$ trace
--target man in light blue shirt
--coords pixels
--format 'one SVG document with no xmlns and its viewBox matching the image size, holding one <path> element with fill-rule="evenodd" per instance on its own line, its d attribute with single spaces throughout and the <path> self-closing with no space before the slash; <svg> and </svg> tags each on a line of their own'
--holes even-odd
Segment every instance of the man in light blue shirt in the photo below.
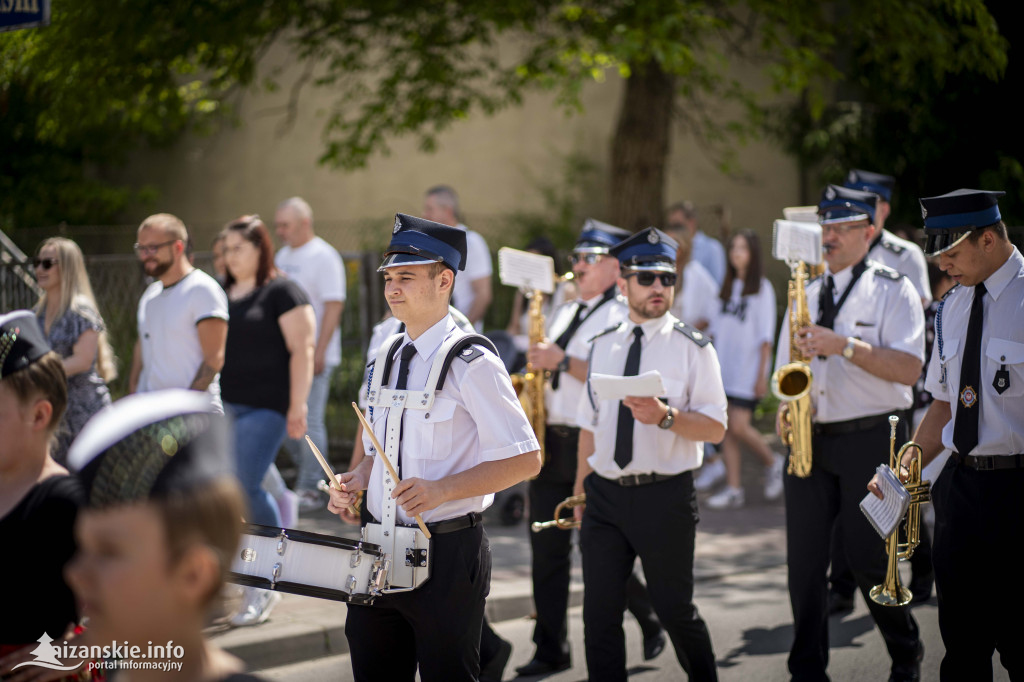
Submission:
<svg viewBox="0 0 1024 682">
<path fill-rule="evenodd" d="M 724 279 L 726 266 L 725 250 L 721 243 L 698 229 L 696 208 L 691 201 L 680 201 L 669 207 L 668 212 L 667 228 L 670 232 L 684 229 L 690 237 L 692 245 L 691 259 L 704 266 L 720 287 Z"/>
</svg>

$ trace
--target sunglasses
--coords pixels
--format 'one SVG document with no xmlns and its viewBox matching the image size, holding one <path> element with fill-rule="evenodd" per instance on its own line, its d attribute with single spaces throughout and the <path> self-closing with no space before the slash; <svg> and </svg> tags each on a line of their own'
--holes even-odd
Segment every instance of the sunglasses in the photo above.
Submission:
<svg viewBox="0 0 1024 682">
<path fill-rule="evenodd" d="M 661 282 L 664 287 L 672 287 L 676 284 L 677 277 L 676 273 L 659 273 L 646 271 L 635 272 L 625 275 L 626 280 L 634 276 L 638 284 L 645 287 L 652 285 L 657 277 Z"/>
<path fill-rule="evenodd" d="M 575 265 L 581 263 L 585 263 L 589 265 L 594 265 L 601 261 L 607 254 L 591 253 L 584 253 L 580 254 L 574 253 L 569 256 L 569 260 L 572 265 Z"/>
<path fill-rule="evenodd" d="M 48 270 L 57 265 L 58 265 L 58 260 L 54 258 L 42 258 L 36 257 L 32 259 L 32 264 L 34 268 L 40 268 L 44 270 Z"/>
<path fill-rule="evenodd" d="M 135 253 L 139 255 L 153 255 L 161 248 L 173 244 L 179 240 L 176 239 L 161 243 L 152 245 L 143 245 L 136 242 L 133 246 Z"/>
</svg>

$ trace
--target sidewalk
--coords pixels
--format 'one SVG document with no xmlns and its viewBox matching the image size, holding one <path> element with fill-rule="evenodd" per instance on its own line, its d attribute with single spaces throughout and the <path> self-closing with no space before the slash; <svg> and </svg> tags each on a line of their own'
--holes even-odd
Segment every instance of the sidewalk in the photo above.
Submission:
<svg viewBox="0 0 1024 682">
<path fill-rule="evenodd" d="M 748 463 L 744 475 L 749 502 L 743 509 L 715 512 L 702 507 L 696 542 L 695 566 L 696 594 L 699 600 L 702 583 L 734 574 L 751 573 L 785 563 L 784 509 L 781 502 L 771 503 L 761 500 L 757 466 Z M 346 653 L 348 648 L 344 632 L 346 607 L 344 603 L 285 594 L 269 620 L 259 626 L 208 632 L 215 643 L 243 660 L 250 671 L 263 669 Z M 492 582 L 486 610 L 488 619 L 493 622 L 529 617 L 533 611 L 530 576 L 530 548 L 526 521 L 510 527 L 500 525 L 497 514 L 487 510 L 485 524 L 492 550 Z M 359 536 L 356 528 L 345 524 L 332 514 L 325 511 L 302 517 L 298 529 L 353 538 Z M 574 550 L 570 605 L 582 604 L 582 578 L 578 550 Z"/>
</svg>

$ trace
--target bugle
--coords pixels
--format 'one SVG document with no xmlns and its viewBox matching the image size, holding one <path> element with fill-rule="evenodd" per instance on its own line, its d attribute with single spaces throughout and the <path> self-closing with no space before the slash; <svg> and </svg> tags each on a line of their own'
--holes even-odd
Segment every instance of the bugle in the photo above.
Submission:
<svg viewBox="0 0 1024 682">
<path fill-rule="evenodd" d="M 884 583 L 873 587 L 869 593 L 872 600 L 884 606 L 904 606 L 910 603 L 912 596 L 911 592 L 900 584 L 897 561 L 909 559 L 919 544 L 920 538 L 920 505 L 930 500 L 930 481 L 921 481 L 921 458 L 923 454 L 921 446 L 910 440 L 895 452 L 896 428 L 900 418 L 890 415 L 889 422 L 891 427 L 890 444 L 890 467 L 898 476 L 904 453 L 911 448 L 917 448 L 917 456 L 910 463 L 907 480 L 904 486 L 911 497 L 905 520 L 907 540 L 904 544 L 899 542 L 900 522 L 886 540 L 886 547 L 888 555 L 887 571 Z"/>
<path fill-rule="evenodd" d="M 585 494 L 572 496 L 567 498 L 558 504 L 554 510 L 553 519 L 545 522 L 535 522 L 531 524 L 531 528 L 532 532 L 539 532 L 546 529 L 553 528 L 564 530 L 569 530 L 579 527 L 580 523 L 572 517 L 563 517 L 562 512 L 566 509 L 570 509 L 585 504 L 586 497 Z"/>
</svg>

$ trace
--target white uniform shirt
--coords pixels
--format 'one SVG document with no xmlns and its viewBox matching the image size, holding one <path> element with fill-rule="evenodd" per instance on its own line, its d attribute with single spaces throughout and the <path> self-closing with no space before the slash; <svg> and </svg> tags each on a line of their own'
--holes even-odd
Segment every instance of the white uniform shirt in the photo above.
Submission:
<svg viewBox="0 0 1024 682">
<path fill-rule="evenodd" d="M 405 409 L 401 453 L 401 477 L 436 480 L 468 470 L 484 462 L 496 461 L 539 450 L 539 443 L 514 391 L 502 361 L 487 350 L 482 355 L 468 363 L 458 359 L 453 360 L 443 388 L 437 395 L 430 410 Z M 424 388 L 435 355 L 442 343 L 457 327 L 451 316 L 447 315 L 413 342 L 418 350 L 410 362 L 407 387 L 412 390 Z M 421 515 L 425 522 L 433 522 L 485 510 L 493 501 L 493 494 L 449 501 Z M 385 466 L 374 458 L 367 494 L 368 509 L 377 519 L 381 518 L 381 499 Z M 385 443 L 386 421 L 390 408 L 374 408 L 373 413 L 374 432 L 381 443 Z M 387 387 L 394 387 L 398 377 L 401 349 L 408 341 L 408 335 L 396 352 Z M 398 521 L 411 525 L 415 520 L 398 507 Z M 377 455 L 368 435 L 364 434 L 364 447 L 368 455 Z"/>
<path fill-rule="evenodd" d="M 835 319 L 834 331 L 841 336 L 858 338 L 873 346 L 905 352 L 924 361 L 924 315 L 918 294 L 908 279 L 888 269 L 868 260 L 868 268 L 857 281 Z M 912 405 L 912 387 L 878 378 L 839 355 L 832 355 L 823 360 L 815 356 L 810 363 L 812 378 L 811 403 L 816 410 L 815 423 L 839 422 L 906 409 Z M 790 334 L 787 313 L 783 318 L 776 358 L 776 369 L 789 362 Z M 819 277 L 805 287 L 811 322 L 818 320 L 819 294 L 826 277 Z M 852 265 L 833 275 L 837 304 L 852 277 Z"/>
<path fill-rule="evenodd" d="M 702 321 L 709 322 L 713 316 L 716 308 L 719 294 L 720 286 L 703 266 L 694 260 L 684 265 L 681 291 L 677 291 L 670 312 L 678 319 L 692 326 Z"/>
<path fill-rule="evenodd" d="M 148 286 L 140 299 L 137 312 L 137 329 L 141 350 L 142 368 L 137 389 L 139 393 L 171 388 L 189 388 L 204 358 L 196 329 L 198 323 L 209 318 L 228 320 L 228 301 L 224 290 L 214 279 L 201 270 L 194 269 L 174 284 L 165 288 L 159 279 Z M 220 405 L 219 374 L 210 384 L 208 389 L 216 404 Z"/>
<path fill-rule="evenodd" d="M 455 308 L 468 315 L 475 299 L 471 281 L 491 276 L 493 271 L 491 256 L 487 243 L 481 235 L 460 223 L 457 227 L 466 231 L 467 248 L 466 265 L 464 270 L 457 273 L 453 289 L 451 303 Z M 475 325 L 478 331 L 482 330 L 482 320 Z"/>
<path fill-rule="evenodd" d="M 628 315 L 628 309 L 624 300 L 620 297 L 614 297 L 600 305 L 604 295 L 599 295 L 583 302 L 587 307 L 584 320 L 577 329 L 566 348 L 567 356 L 587 361 L 592 337 L 611 326 L 625 319 Z M 553 390 L 549 381 L 545 391 L 545 405 L 548 424 L 568 426 L 575 426 L 579 401 L 584 384 L 567 372 L 560 372 L 559 390 Z M 548 329 L 548 337 L 554 342 L 569 325 L 580 302 L 571 302 L 562 306 L 552 315 Z"/>
<path fill-rule="evenodd" d="M 727 406 L 717 353 L 711 343 L 701 347 L 685 334 L 675 329 L 676 318 L 667 313 L 662 317 L 644 322 L 639 373 L 658 370 L 662 376 L 668 404 L 683 412 L 696 412 L 727 425 Z M 655 473 L 673 475 L 700 467 L 703 455 L 703 443 L 690 440 L 655 425 L 634 424 L 632 461 L 623 470 L 613 461 L 620 401 L 597 399 L 590 390 L 583 390 L 577 415 L 579 427 L 594 433 L 595 451 L 587 460 L 598 476 L 613 479 L 629 474 Z M 590 373 L 622 375 L 629 349 L 634 339 L 633 329 L 638 325 L 626 319 L 615 330 L 594 339 L 590 362 Z"/>
<path fill-rule="evenodd" d="M 744 281 L 734 280 L 730 300 L 725 302 L 719 300 L 708 331 L 713 338 L 719 357 L 726 359 L 722 364 L 722 379 L 727 396 L 751 400 L 755 399 L 754 389 L 757 381 L 763 343 L 773 344 L 775 337 L 776 300 L 774 291 L 768 279 L 762 279 L 759 291 L 755 294 L 742 296 Z"/>
<path fill-rule="evenodd" d="M 1012 256 L 985 281 L 987 292 L 983 299 L 983 327 L 981 341 L 981 387 L 973 387 L 980 393 L 979 443 L 968 455 L 1024 454 L 1024 258 L 1015 247 Z M 958 407 L 961 369 L 969 319 L 975 293 L 975 287 L 956 287 L 943 301 L 940 320 L 936 324 L 936 336 L 927 375 L 925 387 L 935 399 L 950 402 L 952 417 L 943 429 L 942 440 L 944 448 L 954 449 L 953 435 Z M 1004 367 L 1009 375 L 1009 387 L 1000 395 L 994 387 L 995 374 Z"/>
<path fill-rule="evenodd" d="M 284 246 L 276 253 L 275 262 L 276 266 L 299 284 L 307 295 L 313 308 L 316 321 L 316 340 L 319 336 L 324 316 L 324 303 L 329 302 L 344 302 L 346 298 L 346 281 L 343 260 L 337 251 L 329 244 L 318 236 L 299 247 L 295 248 Z M 326 352 L 326 363 L 328 367 L 338 366 L 341 360 L 341 337 L 340 326 L 334 330 Z"/>
<path fill-rule="evenodd" d="M 927 262 L 921 248 L 913 242 L 903 239 L 888 231 L 883 229 L 879 243 L 870 250 L 868 255 L 870 259 L 889 267 L 908 278 L 914 286 L 923 302 L 924 307 L 932 301 L 931 289 L 928 275 Z"/>
</svg>

